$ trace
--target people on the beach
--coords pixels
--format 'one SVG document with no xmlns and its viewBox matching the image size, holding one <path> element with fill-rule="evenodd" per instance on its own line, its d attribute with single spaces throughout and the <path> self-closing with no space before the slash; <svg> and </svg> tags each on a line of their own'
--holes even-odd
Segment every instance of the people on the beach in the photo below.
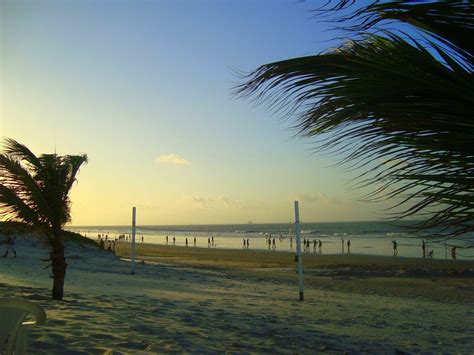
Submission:
<svg viewBox="0 0 474 355">
<path fill-rule="evenodd" d="M 282 238 L 290 241 L 290 245 L 283 243 L 280 246 L 277 242 L 279 239 L 280 234 L 272 235 L 272 239 L 268 233 L 267 236 L 267 243 L 262 245 L 263 240 L 263 232 L 259 237 L 255 239 L 255 245 L 251 246 L 256 250 L 263 249 L 287 251 L 294 251 L 292 248 L 293 238 L 290 236 Z M 117 242 L 119 242 L 118 246 L 120 250 L 121 241 L 125 239 L 127 235 L 125 234 L 111 234 L 111 238 L 106 239 L 107 234 L 104 233 L 100 235 L 100 239 L 97 241 L 98 247 L 104 250 L 115 252 L 117 246 Z M 434 256 L 433 246 L 429 240 L 418 240 L 412 247 L 411 253 L 407 248 L 403 249 L 407 255 L 417 254 L 416 250 L 417 248 L 421 248 L 423 258 L 433 258 Z M 303 234 L 305 237 L 301 242 L 301 251 L 307 253 L 322 254 L 322 245 L 323 243 L 321 239 L 311 239 L 312 236 L 308 238 Z M 167 244 L 172 242 L 172 245 L 189 247 L 190 243 L 194 243 L 194 246 L 197 247 L 197 235 L 187 234 L 181 236 L 185 239 L 176 240 L 182 237 L 176 237 L 165 235 L 165 240 Z M 325 248 L 326 253 L 331 253 L 331 240 L 336 240 L 336 247 L 337 249 L 337 241 L 339 237 L 341 242 L 344 253 L 352 254 L 352 240 L 345 238 L 350 238 L 350 234 L 344 234 L 344 236 L 339 235 L 328 238 L 328 244 Z M 463 252 L 461 249 L 461 254 L 458 254 L 457 246 L 447 245 L 447 258 L 451 257 L 452 260 L 457 260 L 458 256 L 462 259 L 464 258 Z M 404 246 L 405 238 L 399 239 L 398 240 L 394 239 L 391 240 L 393 257 L 398 256 L 398 243 L 401 242 Z M 220 241 L 219 248 L 231 248 L 233 243 L 238 243 L 238 241 L 231 242 L 231 240 L 224 237 Z M 358 238 L 356 242 L 357 246 L 356 254 L 359 253 L 359 248 L 365 248 L 365 246 L 368 241 Z M 246 249 L 250 249 L 250 240 L 246 237 L 241 236 L 242 240 L 241 248 Z M 3 249 L 3 254 L 0 254 L 0 258 L 5 255 L 12 257 L 15 255 L 16 250 L 10 250 Z M 217 234 L 214 238 L 209 232 L 208 239 L 208 243 L 211 249 L 213 245 L 212 242 L 214 239 L 214 245 L 216 248 Z M 372 246 L 374 250 L 383 251 L 383 246 L 381 250 L 377 244 Z M 0 235 L 0 244 L 3 244 L 7 246 L 6 240 L 2 243 L 4 237 Z M 144 243 L 144 235 L 139 235 L 140 240 Z M 94 233 L 91 237 L 95 240 L 95 236 L 99 236 L 99 235 Z M 387 248 L 389 246 L 387 239 L 384 243 Z M 444 258 L 444 254 L 440 253 L 440 257 Z M 162 243 L 158 239 L 157 243 Z M 333 252 L 337 252 L 336 248 Z M 184 243 L 180 244 L 182 240 Z M 421 251 L 418 249 L 418 253 Z"/>
<path fill-rule="evenodd" d="M 342 236 L 341 239 L 342 252 L 344 255 L 344 248 L 345 242 L 344 244 L 344 239 Z"/>
<path fill-rule="evenodd" d="M 208 247 L 209 249 L 211 245 L 211 241 L 209 237 L 208 238 Z"/>
<path fill-rule="evenodd" d="M 3 243 L 7 245 L 6 246 L 4 257 L 7 257 L 9 252 L 13 252 L 15 259 L 17 256 L 17 254 L 15 248 L 15 244 L 16 238 L 10 235 L 8 235 Z"/>
<path fill-rule="evenodd" d="M 212 235 L 211 240 L 211 244 L 213 248 L 215 246 L 214 242 L 214 238 Z"/>
<path fill-rule="evenodd" d="M 396 240 L 394 240 L 392 241 L 393 247 L 393 256 L 397 256 L 398 254 L 397 244 Z"/>
</svg>

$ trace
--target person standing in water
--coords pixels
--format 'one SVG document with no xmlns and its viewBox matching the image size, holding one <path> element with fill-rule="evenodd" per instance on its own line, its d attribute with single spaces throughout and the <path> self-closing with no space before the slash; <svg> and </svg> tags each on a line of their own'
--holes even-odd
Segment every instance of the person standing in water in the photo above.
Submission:
<svg viewBox="0 0 474 355">
<path fill-rule="evenodd" d="M 321 255 L 322 251 L 322 242 L 323 241 L 319 240 L 319 252 Z"/>
<path fill-rule="evenodd" d="M 347 253 L 350 254 L 351 241 L 349 239 L 347 242 Z"/>
<path fill-rule="evenodd" d="M 5 252 L 4 257 L 7 257 L 9 252 L 9 251 L 13 252 L 15 259 L 17 256 L 17 254 L 15 248 L 15 240 L 16 238 L 9 235 L 3 243 L 6 244 L 6 248 Z"/>
<path fill-rule="evenodd" d="M 453 260 L 456 260 L 456 246 L 453 246 L 451 250 L 451 255 Z"/>
<path fill-rule="evenodd" d="M 196 236 L 194 236 L 194 246 L 196 246 Z"/>
<path fill-rule="evenodd" d="M 424 240 L 422 240 L 422 248 L 423 258 L 426 258 L 426 245 Z"/>
<path fill-rule="evenodd" d="M 247 249 L 249 249 L 249 238 L 247 238 Z"/>
<path fill-rule="evenodd" d="M 344 255 L 344 239 L 342 236 L 341 239 L 342 252 Z"/>
<path fill-rule="evenodd" d="M 397 243 L 396 240 L 394 240 L 392 241 L 393 247 L 393 255 L 396 256 L 398 255 Z"/>
<path fill-rule="evenodd" d="M 188 247 L 188 239 L 186 236 L 185 242 L 185 246 Z"/>
</svg>

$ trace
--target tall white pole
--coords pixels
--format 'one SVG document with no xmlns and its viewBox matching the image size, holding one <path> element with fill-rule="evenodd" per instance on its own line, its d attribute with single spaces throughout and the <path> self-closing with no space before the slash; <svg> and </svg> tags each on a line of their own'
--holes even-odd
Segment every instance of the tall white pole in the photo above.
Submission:
<svg viewBox="0 0 474 355">
<path fill-rule="evenodd" d="M 299 209 L 299 205 L 298 201 L 294 201 L 295 215 L 295 221 L 296 239 L 296 243 L 297 247 L 296 254 L 298 272 L 299 284 L 299 299 L 300 301 L 304 301 L 304 294 L 303 271 L 302 264 L 301 245 L 300 232 Z"/>
<path fill-rule="evenodd" d="M 135 245 L 136 225 L 136 207 L 133 207 L 132 210 L 132 252 L 131 259 L 132 257 L 131 264 L 131 274 L 134 275 L 135 273 Z"/>
</svg>

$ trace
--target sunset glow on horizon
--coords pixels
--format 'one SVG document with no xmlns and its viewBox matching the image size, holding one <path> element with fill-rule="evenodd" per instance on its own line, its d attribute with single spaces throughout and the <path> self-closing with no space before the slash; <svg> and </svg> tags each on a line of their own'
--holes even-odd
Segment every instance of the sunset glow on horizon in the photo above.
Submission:
<svg viewBox="0 0 474 355">
<path fill-rule="evenodd" d="M 137 206 L 139 224 L 168 224 L 285 223 L 294 219 L 293 200 L 300 200 L 302 221 L 312 222 L 372 220 L 380 218 L 381 205 L 357 202 L 363 191 L 352 191 L 350 185 L 356 174 L 335 166 L 336 158 L 313 153 L 314 142 L 294 137 L 293 121 L 284 121 L 265 107 L 232 97 L 231 92 L 240 79 L 235 72 L 247 72 L 271 61 L 317 53 L 331 46 L 334 33 L 327 30 L 329 26 L 312 18 L 313 4 L 282 0 L 269 3 L 264 1 L 52 1 L 1 1 L 1 136 L 15 139 L 29 147 L 34 153 L 87 154 L 90 162 L 82 168 L 72 192 L 72 225 L 126 225 L 130 223 L 132 206 Z"/>
</svg>

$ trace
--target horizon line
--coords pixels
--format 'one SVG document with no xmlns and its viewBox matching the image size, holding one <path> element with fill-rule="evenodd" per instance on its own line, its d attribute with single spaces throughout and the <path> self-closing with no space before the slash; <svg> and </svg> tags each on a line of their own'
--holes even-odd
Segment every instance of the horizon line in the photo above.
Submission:
<svg viewBox="0 0 474 355">
<path fill-rule="evenodd" d="M 211 226 L 234 225 L 242 225 L 246 226 L 251 225 L 259 225 L 282 224 L 291 225 L 296 222 L 264 222 L 260 223 L 209 223 L 197 224 L 193 223 L 189 224 L 141 224 L 136 226 Z M 304 224 L 331 223 L 358 223 L 377 222 L 381 223 L 400 222 L 408 222 L 419 221 L 415 219 L 410 220 L 400 221 L 378 220 L 367 220 L 345 221 L 316 221 L 308 222 L 300 221 L 300 224 Z M 65 227 L 71 227 L 75 228 L 82 227 L 127 227 L 132 225 L 130 224 L 109 224 L 97 225 L 91 224 L 89 225 L 68 225 Z"/>
</svg>

